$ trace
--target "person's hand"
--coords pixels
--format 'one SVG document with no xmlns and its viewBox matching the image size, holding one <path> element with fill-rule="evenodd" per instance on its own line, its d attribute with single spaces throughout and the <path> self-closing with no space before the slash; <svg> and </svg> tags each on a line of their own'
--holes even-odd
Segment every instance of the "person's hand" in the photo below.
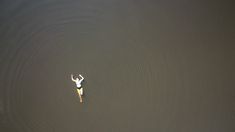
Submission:
<svg viewBox="0 0 235 132">
<path fill-rule="evenodd" d="M 71 76 L 72 79 L 74 77 L 72 73 Z"/>
</svg>

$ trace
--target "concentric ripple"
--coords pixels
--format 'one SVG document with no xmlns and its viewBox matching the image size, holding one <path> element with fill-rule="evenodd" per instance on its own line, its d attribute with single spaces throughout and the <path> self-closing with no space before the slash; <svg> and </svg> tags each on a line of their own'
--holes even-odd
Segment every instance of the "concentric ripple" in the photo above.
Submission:
<svg viewBox="0 0 235 132">
<path fill-rule="evenodd" d="M 84 132 L 108 132 L 113 131 L 132 132 L 181 131 L 234 131 L 235 114 L 234 109 L 234 73 L 235 59 L 232 32 L 230 28 L 235 23 L 232 14 L 233 7 L 226 4 L 201 2 L 197 0 L 189 2 L 183 1 L 154 1 L 116 0 L 15 0 L 11 1 L 3 0 L 0 4 L 0 116 L 0 131 L 7 132 L 67 132 Z M 81 74 L 86 78 L 83 85 L 85 94 L 83 104 L 79 104 L 79 99 L 76 94 L 76 87 L 70 79 L 70 74 Z"/>
</svg>

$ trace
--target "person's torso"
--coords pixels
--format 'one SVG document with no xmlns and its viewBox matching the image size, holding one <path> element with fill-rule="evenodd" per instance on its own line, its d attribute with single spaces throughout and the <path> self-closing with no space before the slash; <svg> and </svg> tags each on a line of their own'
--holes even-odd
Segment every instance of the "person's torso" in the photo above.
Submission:
<svg viewBox="0 0 235 132">
<path fill-rule="evenodd" d="M 81 81 L 77 79 L 76 81 L 76 85 L 79 89 L 81 86 Z"/>
</svg>

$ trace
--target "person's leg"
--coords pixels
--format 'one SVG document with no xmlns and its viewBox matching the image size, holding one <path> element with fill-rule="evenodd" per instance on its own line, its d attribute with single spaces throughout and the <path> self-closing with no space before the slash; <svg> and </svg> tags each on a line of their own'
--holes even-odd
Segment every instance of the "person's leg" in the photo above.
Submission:
<svg viewBox="0 0 235 132">
<path fill-rule="evenodd" d="M 80 92 L 83 97 L 83 88 L 80 88 Z"/>
<path fill-rule="evenodd" d="M 80 89 L 77 89 L 78 94 L 80 99 L 80 102 L 84 102 L 82 100 L 81 92 Z"/>
</svg>

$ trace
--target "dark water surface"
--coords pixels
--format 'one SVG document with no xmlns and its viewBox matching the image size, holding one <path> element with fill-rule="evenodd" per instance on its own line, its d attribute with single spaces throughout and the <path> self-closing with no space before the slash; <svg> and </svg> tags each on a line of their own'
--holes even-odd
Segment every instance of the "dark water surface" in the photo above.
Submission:
<svg viewBox="0 0 235 132">
<path fill-rule="evenodd" d="M 235 19 L 234 6 L 230 3 L 225 1 L 215 2 L 217 1 L 195 0 L 188 1 L 182 0 L 97 0 L 1 0 L 0 7 L 0 132 L 145 132 L 235 132 Z M 81 73 L 86 79 L 83 86 L 85 94 L 84 103 L 80 105 L 74 84 L 70 78 L 70 73 L 77 74 Z"/>
</svg>

